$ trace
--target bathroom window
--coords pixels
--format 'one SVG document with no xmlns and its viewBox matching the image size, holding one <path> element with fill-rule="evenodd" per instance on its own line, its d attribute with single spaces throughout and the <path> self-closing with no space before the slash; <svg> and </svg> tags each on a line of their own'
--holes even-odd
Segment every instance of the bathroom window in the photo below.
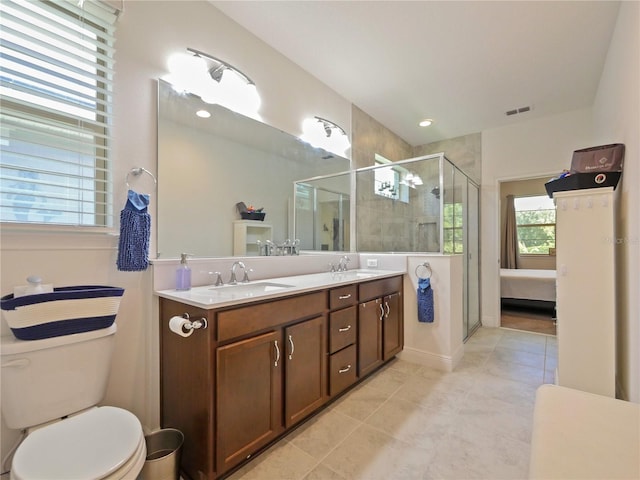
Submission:
<svg viewBox="0 0 640 480">
<path fill-rule="evenodd" d="M 17 0 L 3 0 L 0 4 L 0 100 L 2 104 L 0 146 L 2 150 L 0 161 L 0 222 L 111 227 L 112 221 L 110 139 L 115 10 L 95 0 L 50 2 Z"/>
<path fill-rule="evenodd" d="M 548 255 L 551 249 L 555 249 L 555 229 L 556 215 L 555 206 L 552 199 L 545 195 L 541 196 L 527 196 L 514 198 L 514 201 L 519 249 L 519 254 L 544 255 Z"/>
<path fill-rule="evenodd" d="M 377 154 L 375 156 L 375 165 L 384 165 L 389 164 L 389 166 L 375 169 L 374 174 L 374 193 L 380 196 L 401 201 L 405 203 L 409 203 L 409 196 L 408 187 L 404 179 L 406 169 L 399 166 L 393 166 L 393 162 Z"/>
</svg>

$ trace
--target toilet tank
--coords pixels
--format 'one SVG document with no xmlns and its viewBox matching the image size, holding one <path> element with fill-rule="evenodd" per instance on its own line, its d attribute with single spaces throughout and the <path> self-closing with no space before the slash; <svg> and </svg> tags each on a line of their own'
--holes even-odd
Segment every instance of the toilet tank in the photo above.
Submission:
<svg viewBox="0 0 640 480">
<path fill-rule="evenodd" d="M 1 361 L 1 395 L 2 415 L 7 426 L 12 429 L 21 429 L 45 423 L 80 411 L 98 404 L 104 396 L 109 375 L 114 340 L 117 327 L 115 323 L 108 328 L 77 334 L 61 336 L 40 340 L 25 341 L 6 336 L 1 337 L 0 357 Z"/>
</svg>

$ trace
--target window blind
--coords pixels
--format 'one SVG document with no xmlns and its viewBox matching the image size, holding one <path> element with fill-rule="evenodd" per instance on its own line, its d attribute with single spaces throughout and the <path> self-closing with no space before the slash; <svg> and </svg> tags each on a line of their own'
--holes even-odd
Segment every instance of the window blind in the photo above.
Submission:
<svg viewBox="0 0 640 480">
<path fill-rule="evenodd" d="M 112 119 L 112 90 L 115 22 L 117 12 L 105 4 L 91 0 L 78 1 L 62 0 L 37 1 L 29 0 L 1 0 L 0 12 L 0 221 L 8 222 L 111 227 L 113 217 L 110 142 Z"/>
</svg>

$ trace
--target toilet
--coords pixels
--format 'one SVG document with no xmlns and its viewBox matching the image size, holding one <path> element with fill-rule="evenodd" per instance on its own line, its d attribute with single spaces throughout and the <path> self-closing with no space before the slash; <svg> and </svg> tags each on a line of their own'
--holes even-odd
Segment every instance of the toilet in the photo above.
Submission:
<svg viewBox="0 0 640 480">
<path fill-rule="evenodd" d="M 97 406 L 104 396 L 108 379 L 114 339 L 117 328 L 115 323 L 110 327 L 83 333 L 26 341 L 6 336 L 0 337 L 2 415 L 8 428 L 26 430 L 27 435 L 16 449 L 11 466 L 10 478 L 18 480 L 41 479 L 55 480 L 86 479 L 136 479 L 143 468 L 146 456 L 146 446 L 142 427 L 136 416 L 124 409 L 108 406 Z"/>
</svg>

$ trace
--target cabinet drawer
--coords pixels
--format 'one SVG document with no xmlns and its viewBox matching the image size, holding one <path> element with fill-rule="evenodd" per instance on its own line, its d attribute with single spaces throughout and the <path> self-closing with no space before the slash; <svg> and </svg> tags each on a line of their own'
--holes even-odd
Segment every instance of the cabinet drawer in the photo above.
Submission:
<svg viewBox="0 0 640 480">
<path fill-rule="evenodd" d="M 330 353 L 334 353 L 345 347 L 355 343 L 357 336 L 357 326 L 356 307 L 352 306 L 345 309 L 330 313 L 330 328 L 329 343 Z"/>
<path fill-rule="evenodd" d="M 402 279 L 401 275 L 396 277 L 391 277 L 359 284 L 359 301 L 362 302 L 366 301 L 402 290 Z"/>
<path fill-rule="evenodd" d="M 330 390 L 330 395 L 333 396 L 339 393 L 351 385 L 357 380 L 356 370 L 356 346 L 352 345 L 330 356 L 329 386 Z"/>
<path fill-rule="evenodd" d="M 224 341 L 288 323 L 297 320 L 322 315 L 326 307 L 326 292 L 317 292 L 255 305 L 251 305 L 221 312 L 217 314 L 218 336 L 218 341 Z"/>
<path fill-rule="evenodd" d="M 346 286 L 337 288 L 330 290 L 329 295 L 329 308 L 332 310 L 343 308 L 351 305 L 355 305 L 357 301 L 357 285 L 348 285 Z"/>
</svg>

